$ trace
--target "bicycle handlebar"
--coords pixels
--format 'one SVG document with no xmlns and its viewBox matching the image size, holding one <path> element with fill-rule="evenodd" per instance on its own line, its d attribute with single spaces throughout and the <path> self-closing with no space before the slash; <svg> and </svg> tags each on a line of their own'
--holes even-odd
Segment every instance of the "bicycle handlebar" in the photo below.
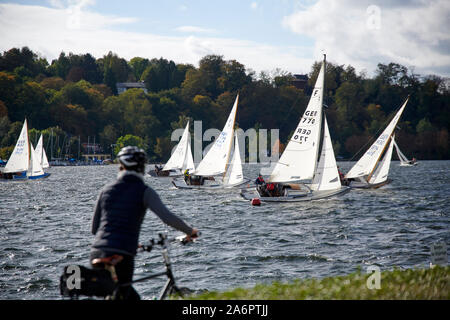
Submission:
<svg viewBox="0 0 450 320">
<path fill-rule="evenodd" d="M 141 244 L 137 247 L 143 250 L 141 251 L 145 251 L 150 252 L 156 244 L 157 245 L 163 246 L 168 242 L 179 242 L 183 244 L 184 245 L 190 242 L 194 242 L 198 237 L 200 234 L 200 232 L 198 232 L 194 235 L 190 236 L 190 240 L 187 240 L 188 235 L 181 235 L 174 238 L 168 238 L 168 236 L 162 233 L 159 233 L 159 238 L 160 239 L 156 240 L 153 238 L 150 240 L 148 245 L 145 245 Z"/>
</svg>

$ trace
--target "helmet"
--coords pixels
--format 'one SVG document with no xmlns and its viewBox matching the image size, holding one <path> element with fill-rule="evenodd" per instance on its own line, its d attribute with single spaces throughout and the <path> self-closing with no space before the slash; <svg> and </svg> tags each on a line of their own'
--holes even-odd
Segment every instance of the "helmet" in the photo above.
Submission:
<svg viewBox="0 0 450 320">
<path fill-rule="evenodd" d="M 117 156 L 120 163 L 128 170 L 132 170 L 143 173 L 145 170 L 145 166 L 147 159 L 145 151 L 135 146 L 128 146 L 121 149 Z"/>
</svg>

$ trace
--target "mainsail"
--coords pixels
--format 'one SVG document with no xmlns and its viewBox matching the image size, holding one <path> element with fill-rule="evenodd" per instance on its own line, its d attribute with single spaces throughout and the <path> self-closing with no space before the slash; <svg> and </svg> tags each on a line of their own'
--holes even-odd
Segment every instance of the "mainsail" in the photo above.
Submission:
<svg viewBox="0 0 450 320">
<path fill-rule="evenodd" d="M 23 126 L 15 147 L 3 171 L 5 173 L 10 173 L 27 171 L 29 167 L 30 157 L 30 148 L 29 144 L 27 124 L 27 120 L 25 119 Z"/>
<path fill-rule="evenodd" d="M 231 146 L 233 141 L 234 126 L 236 113 L 238 102 L 239 95 L 237 95 L 232 109 L 225 125 L 222 131 L 219 136 L 215 141 L 211 148 L 203 159 L 199 164 L 195 171 L 195 175 L 204 176 L 209 176 L 218 175 L 224 173 L 226 169 L 227 164 L 231 150 Z"/>
<path fill-rule="evenodd" d="M 194 170 L 194 164 L 191 151 L 190 145 L 190 141 L 191 137 L 189 131 L 189 121 L 186 126 L 182 136 L 175 150 L 168 161 L 164 166 L 163 170 L 172 170 L 179 169 L 186 170 L 184 169 Z"/>
<path fill-rule="evenodd" d="M 282 155 L 276 164 L 269 179 L 272 182 L 288 182 L 308 179 L 312 179 L 316 168 L 321 130 L 323 99 L 325 60 L 322 65 L 311 97 L 307 107 L 298 125 Z"/>
<path fill-rule="evenodd" d="M 383 152 L 386 148 L 388 142 L 408 101 L 410 97 L 408 97 L 393 119 L 378 138 L 366 152 L 361 158 L 350 170 L 346 175 L 346 178 L 356 178 L 366 176 L 371 174 L 374 170 L 378 163 Z"/>
</svg>

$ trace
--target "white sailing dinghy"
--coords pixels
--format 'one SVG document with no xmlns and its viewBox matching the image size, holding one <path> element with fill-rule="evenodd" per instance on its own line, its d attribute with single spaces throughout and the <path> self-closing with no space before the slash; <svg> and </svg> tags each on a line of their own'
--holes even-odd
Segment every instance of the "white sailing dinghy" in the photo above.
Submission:
<svg viewBox="0 0 450 320">
<path fill-rule="evenodd" d="M 271 173 L 268 184 L 251 190 L 241 189 L 241 196 L 245 199 L 250 200 L 258 197 L 261 201 L 272 202 L 294 202 L 315 200 L 327 198 L 348 192 L 350 188 L 342 185 L 340 180 L 330 135 L 325 115 L 323 113 L 323 99 L 325 68 L 325 59 L 324 59 L 311 97 L 307 107 L 296 129 L 282 155 Z M 311 183 L 293 183 L 310 179 Z M 319 146 L 322 141 L 322 149 L 319 156 Z M 273 184 L 273 190 L 267 188 Z"/>
<path fill-rule="evenodd" d="M 39 157 L 36 153 L 32 145 L 30 144 L 28 135 L 27 120 L 25 119 L 22 129 L 14 149 L 2 173 L 2 178 L 17 180 L 46 178 L 51 174 L 45 173 L 40 162 Z"/>
<path fill-rule="evenodd" d="M 41 135 L 35 149 L 35 151 L 43 169 L 44 169 L 51 167 L 49 165 L 48 159 L 46 155 L 45 149 L 43 147 L 43 136 L 41 133 Z"/>
<path fill-rule="evenodd" d="M 183 172 L 187 169 L 191 171 L 195 170 L 195 167 L 192 155 L 191 146 L 191 138 L 189 130 L 189 120 L 182 135 L 182 136 L 175 150 L 172 154 L 170 158 L 163 168 L 159 170 L 153 169 L 148 172 L 151 176 L 158 177 L 174 177 L 183 175 Z"/>
<path fill-rule="evenodd" d="M 394 144 L 394 146 L 396 150 L 397 155 L 400 161 L 400 166 L 404 166 L 409 167 L 417 165 L 418 163 L 414 158 L 411 160 L 410 160 L 402 153 L 394 139 L 393 138 Z"/>
<path fill-rule="evenodd" d="M 232 109 L 225 125 L 222 131 L 208 152 L 192 173 L 190 170 L 190 176 L 183 179 L 174 179 L 172 182 L 176 188 L 185 189 L 221 189 L 234 187 L 249 182 L 243 177 L 242 170 L 242 164 L 239 152 L 239 146 L 236 138 L 233 160 L 229 166 L 228 163 L 232 148 L 234 132 L 234 127 L 239 95 L 237 95 Z"/>
<path fill-rule="evenodd" d="M 378 188 L 387 184 L 392 181 L 388 176 L 394 143 L 393 133 L 409 99 L 408 97 L 389 124 L 378 138 L 360 159 L 349 171 L 345 176 L 346 181 L 348 181 L 348 185 L 353 188 Z M 380 161 L 380 160 L 384 152 L 384 158 Z"/>
</svg>

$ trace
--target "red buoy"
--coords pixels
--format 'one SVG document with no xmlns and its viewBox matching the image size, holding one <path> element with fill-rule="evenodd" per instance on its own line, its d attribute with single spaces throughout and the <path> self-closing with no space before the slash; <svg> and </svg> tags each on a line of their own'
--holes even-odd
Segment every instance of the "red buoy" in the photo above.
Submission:
<svg viewBox="0 0 450 320">
<path fill-rule="evenodd" d="M 259 198 L 254 198 L 251 200 L 251 204 L 255 206 L 257 206 L 261 205 L 261 202 Z"/>
</svg>

